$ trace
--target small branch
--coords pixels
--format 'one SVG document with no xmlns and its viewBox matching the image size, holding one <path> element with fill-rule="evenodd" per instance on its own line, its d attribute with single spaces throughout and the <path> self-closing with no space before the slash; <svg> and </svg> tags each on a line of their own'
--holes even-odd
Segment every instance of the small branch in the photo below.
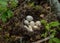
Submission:
<svg viewBox="0 0 60 43">
<path fill-rule="evenodd" d="M 46 38 L 35 42 L 31 42 L 34 43 L 40 43 L 48 40 L 54 37 L 52 36 L 50 36 Z"/>
</svg>

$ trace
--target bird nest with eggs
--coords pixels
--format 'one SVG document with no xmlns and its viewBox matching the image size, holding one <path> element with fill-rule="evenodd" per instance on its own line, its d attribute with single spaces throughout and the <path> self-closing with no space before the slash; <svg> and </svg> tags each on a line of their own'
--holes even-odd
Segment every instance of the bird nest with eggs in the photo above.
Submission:
<svg viewBox="0 0 60 43">
<path fill-rule="evenodd" d="M 57 35 L 54 34 L 58 31 L 56 31 L 59 28 L 59 23 L 58 20 L 57 21 L 56 14 L 54 14 L 54 12 L 51 11 L 51 7 L 48 5 L 48 3 L 44 3 L 39 5 L 34 5 L 34 2 L 31 3 L 25 4 L 25 6 L 21 6 L 22 7 L 18 6 L 19 7 L 14 10 L 14 17 L 13 17 L 9 21 L 7 21 L 7 23 L 4 24 L 2 23 L 2 25 L 1 25 L 3 29 L 2 29 L 3 31 L 1 31 L 1 36 L 3 36 L 2 33 L 4 33 L 4 36 L 8 37 L 9 40 L 8 43 L 11 42 L 11 43 L 20 43 L 20 42 L 24 42 L 24 43 L 40 43 L 40 42 L 44 42 L 45 41 L 45 42 L 48 42 L 48 41 L 46 41 L 47 40 L 50 39 L 50 35 L 52 37 Z M 44 40 L 41 40 L 41 39 L 44 39 Z M 40 40 L 40 41 L 37 41 L 37 40 Z M 46 38 L 45 40 L 44 38 Z M 36 40 L 37 42 L 35 42 Z M 9 35 L 7 36 L 7 35 Z M 21 39 L 23 39 L 21 40 Z M 7 35 L 6 35 L 7 34 Z M 1 38 L 2 39 L 2 38 Z M 4 38 L 5 39 L 5 38 Z"/>
</svg>

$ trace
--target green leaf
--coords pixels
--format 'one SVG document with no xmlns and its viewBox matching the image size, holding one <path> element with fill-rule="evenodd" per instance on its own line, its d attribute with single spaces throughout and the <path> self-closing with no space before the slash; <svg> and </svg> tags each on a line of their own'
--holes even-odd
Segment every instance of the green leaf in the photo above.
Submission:
<svg viewBox="0 0 60 43">
<path fill-rule="evenodd" d="M 1 17 L 2 21 L 5 22 L 7 21 L 6 14 L 2 14 Z"/>
<path fill-rule="evenodd" d="M 7 11 L 7 7 L 4 7 L 0 6 L 0 13 L 5 13 L 3 12 Z"/>
<path fill-rule="evenodd" d="M 47 36 L 47 32 L 44 33 L 40 36 L 43 37 L 45 38 Z"/>
<path fill-rule="evenodd" d="M 7 11 L 7 2 L 6 2 L 2 0 L 0 0 L 0 12 L 4 12 Z"/>
<path fill-rule="evenodd" d="M 53 43 L 51 38 L 48 43 Z"/>
<path fill-rule="evenodd" d="M 60 43 L 60 39 L 56 38 L 53 38 L 53 41 L 56 43 Z"/>
<path fill-rule="evenodd" d="M 12 9 L 11 11 L 9 7 L 8 9 L 8 2 L 9 0 L 0 0 L 0 15 L 1 13 L 0 18 L 3 22 L 6 22 L 7 20 L 7 18 L 9 18 L 13 16 L 13 14 Z M 12 3 L 11 3 L 14 7 L 17 2 L 17 0 L 10 0 Z M 16 3 L 15 4 L 15 2 L 16 2 Z"/>
<path fill-rule="evenodd" d="M 50 25 L 51 27 L 55 27 L 59 25 L 60 25 L 58 21 L 54 21 L 56 22 L 51 22 Z"/>
<path fill-rule="evenodd" d="M 5 6 L 7 6 L 7 2 L 2 0 L 0 0 L 0 5 Z"/>
<path fill-rule="evenodd" d="M 7 11 L 8 18 L 11 18 L 13 16 L 13 12 L 10 10 Z"/>
<path fill-rule="evenodd" d="M 41 20 L 41 23 L 45 25 L 47 24 L 47 21 L 45 20 Z"/>
<path fill-rule="evenodd" d="M 13 8 L 17 6 L 18 2 L 18 0 L 10 0 L 10 7 Z"/>
<path fill-rule="evenodd" d="M 46 30 L 50 30 L 49 24 L 48 24 L 45 26 Z"/>
<path fill-rule="evenodd" d="M 6 2 L 10 0 L 0 0 L 1 1 L 3 1 Z"/>
<path fill-rule="evenodd" d="M 51 36 L 53 36 L 54 37 L 56 33 L 56 30 L 52 30 L 54 31 L 49 31 L 51 32 Z"/>
<path fill-rule="evenodd" d="M 41 37 L 44 37 L 45 35 L 46 34 L 41 34 Z"/>
</svg>

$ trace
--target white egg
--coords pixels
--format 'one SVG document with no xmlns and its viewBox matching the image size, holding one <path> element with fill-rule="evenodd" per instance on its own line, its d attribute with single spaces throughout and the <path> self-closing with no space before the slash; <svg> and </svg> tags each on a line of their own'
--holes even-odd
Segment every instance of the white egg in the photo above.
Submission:
<svg viewBox="0 0 60 43">
<path fill-rule="evenodd" d="M 29 21 L 28 20 L 24 20 L 24 24 L 29 25 Z"/>
<path fill-rule="evenodd" d="M 33 17 L 29 15 L 25 18 L 29 21 L 32 21 L 33 19 Z"/>
<path fill-rule="evenodd" d="M 38 26 L 33 26 L 34 29 L 38 29 Z"/>
<path fill-rule="evenodd" d="M 27 29 L 29 28 L 25 25 L 23 26 Z"/>
<path fill-rule="evenodd" d="M 33 31 L 32 26 L 29 25 L 29 31 L 33 32 L 31 31 Z"/>
<path fill-rule="evenodd" d="M 30 27 L 30 24 L 28 28 L 25 24 L 24 26 L 27 30 L 28 31 L 33 32 L 33 30 L 31 26 Z"/>
<path fill-rule="evenodd" d="M 30 23 L 30 26 L 34 26 L 35 24 L 34 20 L 33 22 L 32 20 Z"/>
<path fill-rule="evenodd" d="M 41 24 L 41 22 L 40 21 L 36 21 L 35 25 L 36 23 L 36 26 L 40 26 Z"/>
</svg>

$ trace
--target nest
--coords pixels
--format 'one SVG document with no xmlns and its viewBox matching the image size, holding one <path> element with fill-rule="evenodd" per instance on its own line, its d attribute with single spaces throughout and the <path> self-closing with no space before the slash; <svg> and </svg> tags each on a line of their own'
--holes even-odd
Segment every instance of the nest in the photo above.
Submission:
<svg viewBox="0 0 60 43">
<path fill-rule="evenodd" d="M 28 8 L 28 6 L 25 7 L 21 6 L 20 8 L 20 6 L 14 10 L 14 17 L 12 17 L 9 21 L 8 19 L 7 23 L 3 24 L 2 25 L 4 36 L 6 33 L 9 34 L 9 37 L 8 37 L 11 43 L 14 43 L 12 42 L 17 43 L 16 41 L 19 39 L 20 41 L 20 37 L 25 37 L 23 39 L 27 41 L 28 39 L 30 42 L 30 43 L 34 41 L 36 41 L 42 39 L 41 36 L 41 34 L 45 32 L 43 24 L 40 28 L 40 30 L 37 30 L 33 32 L 28 32 L 24 27 L 23 28 L 24 24 L 23 22 L 26 16 L 29 15 L 33 16 L 34 20 L 35 21 L 43 19 L 47 20 L 49 22 L 58 20 L 56 19 L 56 15 L 53 14 L 55 13 L 53 13 L 50 11 L 49 11 L 42 7 L 42 11 L 41 9 L 36 10 L 36 9 L 32 7 Z M 42 14 L 44 14 L 44 17 L 42 18 L 39 16 Z M 2 34 L 2 36 L 3 36 L 3 35 Z M 14 40 L 11 40 L 12 39 Z M 18 40 L 18 42 L 19 42 L 19 41 Z"/>
</svg>

